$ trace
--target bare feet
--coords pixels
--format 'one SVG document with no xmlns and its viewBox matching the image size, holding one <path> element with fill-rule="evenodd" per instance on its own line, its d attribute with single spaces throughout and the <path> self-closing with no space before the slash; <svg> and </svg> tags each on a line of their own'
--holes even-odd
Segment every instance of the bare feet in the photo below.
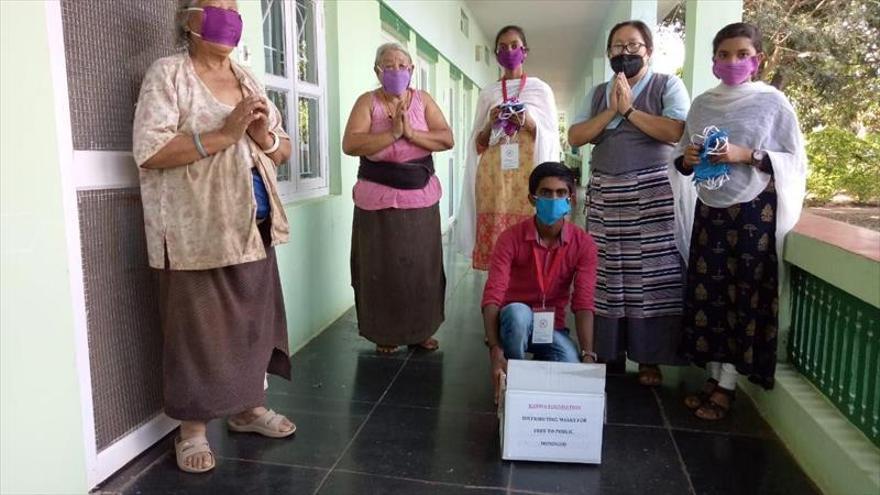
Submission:
<svg viewBox="0 0 880 495">
<path fill-rule="evenodd" d="M 429 338 L 424 341 L 411 347 L 416 347 L 424 350 L 431 351 L 437 350 L 439 347 L 439 341 L 433 338 Z"/>
</svg>

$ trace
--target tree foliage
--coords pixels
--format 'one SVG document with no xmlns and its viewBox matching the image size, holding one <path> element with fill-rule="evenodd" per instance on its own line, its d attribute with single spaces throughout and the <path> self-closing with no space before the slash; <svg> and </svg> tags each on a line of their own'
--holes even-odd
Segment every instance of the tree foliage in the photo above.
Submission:
<svg viewBox="0 0 880 495">
<path fill-rule="evenodd" d="M 880 22 L 880 0 L 745 0 L 743 19 L 758 26 L 764 34 L 764 49 L 767 56 L 762 73 L 763 79 L 784 91 L 796 106 L 802 126 L 806 131 L 825 126 L 833 126 L 859 133 L 880 131 Z"/>
<path fill-rule="evenodd" d="M 811 200 L 817 202 L 826 202 L 839 193 L 844 193 L 860 202 L 880 201 L 880 133 L 870 133 L 863 139 L 848 130 L 835 127 L 827 127 L 810 134 L 808 138 L 807 151 L 810 161 L 810 172 L 807 185 Z"/>
</svg>

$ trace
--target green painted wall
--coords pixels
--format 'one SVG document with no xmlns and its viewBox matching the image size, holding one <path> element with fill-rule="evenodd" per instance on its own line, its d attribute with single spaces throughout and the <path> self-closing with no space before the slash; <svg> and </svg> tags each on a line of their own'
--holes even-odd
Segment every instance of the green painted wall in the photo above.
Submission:
<svg viewBox="0 0 880 495">
<path fill-rule="evenodd" d="M 742 21 L 743 0 L 687 0 L 685 26 L 686 31 L 685 40 L 685 61 L 683 69 L 683 80 L 692 99 L 707 90 L 717 85 L 718 81 L 711 72 L 712 58 L 712 41 L 717 31 L 729 23 Z"/>
<path fill-rule="evenodd" d="M 68 272 L 65 222 L 62 201 L 62 179 L 60 173 L 46 23 L 46 11 L 43 1 L 0 1 L 0 99 L 2 106 L 0 125 L 3 141 L 0 147 L 0 220 L 3 226 L 0 241 L 0 404 L 0 473 L 0 493 L 84 493 L 87 489 L 82 418 L 74 355 L 73 313 Z"/>
</svg>

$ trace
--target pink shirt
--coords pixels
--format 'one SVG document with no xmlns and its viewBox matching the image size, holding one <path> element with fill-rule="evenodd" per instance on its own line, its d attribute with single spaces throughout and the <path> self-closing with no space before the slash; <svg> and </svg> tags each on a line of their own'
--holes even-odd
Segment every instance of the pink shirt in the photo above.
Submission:
<svg viewBox="0 0 880 495">
<path fill-rule="evenodd" d="M 356 183 L 353 189 L 354 205 L 364 210 L 379 210 L 388 208 L 411 209 L 428 207 L 437 203 L 442 195 L 442 187 L 435 174 L 429 180 L 428 184 L 423 189 L 403 190 L 360 179 Z M 389 146 L 375 154 L 367 157 L 371 160 L 398 163 L 405 163 L 431 154 L 431 152 L 410 142 L 404 138 L 400 138 Z M 414 130 L 427 131 L 428 127 L 425 116 L 425 108 L 420 91 L 412 90 L 411 103 L 407 113 L 410 124 Z M 382 102 L 374 92 L 372 96 L 371 133 L 388 132 L 392 127 L 392 123 Z"/>
<path fill-rule="evenodd" d="M 593 310 L 597 263 L 597 248 L 591 236 L 579 227 L 568 221 L 564 224 L 559 243 L 549 249 L 539 243 L 534 217 L 510 227 L 500 235 L 493 251 L 488 278 L 484 289 L 481 308 L 493 303 L 501 308 L 513 302 L 524 303 L 535 309 L 542 305 L 542 294 L 534 258 L 537 253 L 539 264 L 548 272 L 558 263 L 552 282 L 547 279 L 546 307 L 555 309 L 555 329 L 565 328 L 565 310 L 570 298 L 572 311 Z M 564 256 L 557 262 L 556 258 L 560 253 Z"/>
</svg>

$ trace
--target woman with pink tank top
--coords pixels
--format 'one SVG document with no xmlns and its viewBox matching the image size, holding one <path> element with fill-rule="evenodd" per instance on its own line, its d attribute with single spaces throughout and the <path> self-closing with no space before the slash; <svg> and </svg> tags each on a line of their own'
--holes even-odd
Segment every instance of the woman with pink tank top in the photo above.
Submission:
<svg viewBox="0 0 880 495">
<path fill-rule="evenodd" d="M 379 353 L 393 353 L 402 345 L 416 346 L 426 350 L 436 350 L 440 344 L 432 337 L 444 320 L 445 276 L 443 265 L 439 202 L 442 192 L 440 182 L 434 174 L 432 152 L 449 150 L 453 145 L 453 135 L 439 107 L 427 93 L 409 88 L 413 67 L 412 58 L 402 46 L 396 43 L 386 43 L 377 49 L 374 70 L 382 87 L 359 96 L 351 112 L 342 141 L 343 150 L 347 155 L 360 157 L 358 180 L 353 189 L 354 209 L 351 256 L 351 274 L 360 334 L 375 343 Z"/>
</svg>

